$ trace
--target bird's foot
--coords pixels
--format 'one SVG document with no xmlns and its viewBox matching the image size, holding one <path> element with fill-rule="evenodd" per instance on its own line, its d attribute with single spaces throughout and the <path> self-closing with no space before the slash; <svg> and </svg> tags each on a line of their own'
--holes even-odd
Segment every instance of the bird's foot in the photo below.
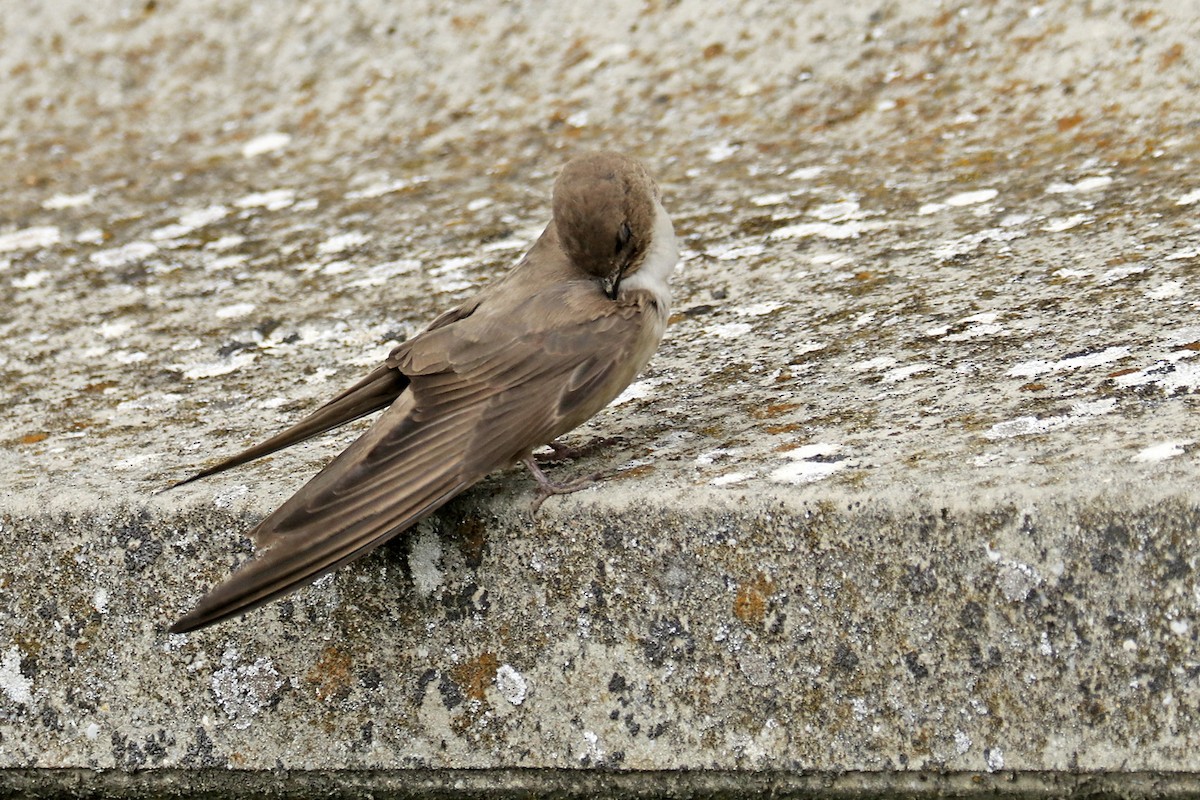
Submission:
<svg viewBox="0 0 1200 800">
<path fill-rule="evenodd" d="M 526 455 L 522 461 L 537 482 L 537 493 L 531 505 L 531 515 L 535 516 L 543 503 L 549 496 L 573 493 L 589 487 L 598 481 L 603 473 L 596 473 L 576 480 L 563 483 L 551 482 L 538 466 L 536 460 L 531 456 Z"/>
</svg>

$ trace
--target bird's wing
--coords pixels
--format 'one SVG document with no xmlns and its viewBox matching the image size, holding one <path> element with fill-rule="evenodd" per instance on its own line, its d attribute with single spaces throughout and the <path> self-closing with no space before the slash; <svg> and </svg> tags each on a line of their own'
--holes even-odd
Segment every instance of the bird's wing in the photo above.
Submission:
<svg viewBox="0 0 1200 800">
<path fill-rule="evenodd" d="M 399 347 L 388 362 L 411 381 L 409 388 L 370 429 L 251 532 L 263 552 L 210 593 L 170 630 L 177 633 L 192 630 L 250 610 L 368 552 L 404 530 L 489 473 L 558 434 L 565 418 L 574 419 L 581 407 L 595 405 L 579 394 L 588 387 L 607 386 L 604 376 L 620 370 L 644 332 L 640 312 L 604 301 L 587 317 L 563 313 L 556 303 L 571 296 L 571 287 L 540 294 L 546 308 L 521 304 L 500 315 L 475 315 L 430 331 Z"/>
<path fill-rule="evenodd" d="M 173 488 L 216 474 L 301 442 L 390 405 L 396 400 L 408 385 L 408 378 L 402 373 L 386 364 L 382 364 L 361 380 L 324 404 L 311 414 L 278 434 L 168 487 Z"/>
<path fill-rule="evenodd" d="M 394 366 L 394 355 L 407 347 L 402 343 L 394 350 L 388 360 L 359 381 L 328 401 L 311 414 L 278 434 L 259 444 L 245 450 L 168 487 L 172 489 L 227 470 L 293 445 L 391 405 L 409 385 L 409 378 Z M 475 298 L 438 316 L 425 331 L 437 329 L 470 316 L 482 298 Z"/>
</svg>

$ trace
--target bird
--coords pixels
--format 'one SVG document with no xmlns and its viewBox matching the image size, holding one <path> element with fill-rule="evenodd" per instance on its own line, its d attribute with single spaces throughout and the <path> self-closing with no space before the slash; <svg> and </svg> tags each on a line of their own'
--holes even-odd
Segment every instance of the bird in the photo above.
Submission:
<svg viewBox="0 0 1200 800">
<path fill-rule="evenodd" d="M 421 333 L 395 347 L 381 365 L 297 423 L 265 441 L 171 486 L 179 486 L 236 467 L 382 409 L 384 413 L 360 436 L 250 532 L 257 553 L 167 629 L 174 634 L 189 632 L 247 613 L 361 557 L 400 534 L 497 469 L 524 463 L 537 484 L 533 512 L 546 497 L 584 489 L 597 475 L 561 484 L 548 480 L 532 453 L 581 424 L 614 400 L 645 367 L 665 334 L 671 301 L 669 280 L 679 257 L 677 238 L 657 185 L 642 162 L 618 152 L 590 152 L 567 161 L 553 185 L 551 219 L 530 249 L 511 270 L 467 301 L 438 315 Z"/>
</svg>

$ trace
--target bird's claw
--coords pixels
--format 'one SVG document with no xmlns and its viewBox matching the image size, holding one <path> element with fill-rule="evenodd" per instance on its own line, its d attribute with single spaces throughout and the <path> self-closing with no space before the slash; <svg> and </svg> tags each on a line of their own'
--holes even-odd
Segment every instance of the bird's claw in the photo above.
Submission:
<svg viewBox="0 0 1200 800">
<path fill-rule="evenodd" d="M 570 494 L 587 488 L 593 485 L 602 478 L 603 473 L 596 473 L 572 481 L 561 483 L 550 481 L 537 465 L 536 461 L 530 456 L 526 456 L 523 461 L 537 483 L 537 490 L 530 509 L 531 516 L 535 516 L 545 500 L 552 495 Z"/>
</svg>

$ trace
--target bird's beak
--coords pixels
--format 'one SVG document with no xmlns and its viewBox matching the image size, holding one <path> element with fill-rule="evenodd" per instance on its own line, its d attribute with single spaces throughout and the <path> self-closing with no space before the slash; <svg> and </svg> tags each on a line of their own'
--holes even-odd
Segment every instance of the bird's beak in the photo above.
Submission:
<svg viewBox="0 0 1200 800">
<path fill-rule="evenodd" d="M 620 283 L 623 276 L 623 270 L 619 270 L 615 275 L 603 278 L 602 281 L 605 293 L 610 299 L 615 300 L 618 292 Z"/>
</svg>

